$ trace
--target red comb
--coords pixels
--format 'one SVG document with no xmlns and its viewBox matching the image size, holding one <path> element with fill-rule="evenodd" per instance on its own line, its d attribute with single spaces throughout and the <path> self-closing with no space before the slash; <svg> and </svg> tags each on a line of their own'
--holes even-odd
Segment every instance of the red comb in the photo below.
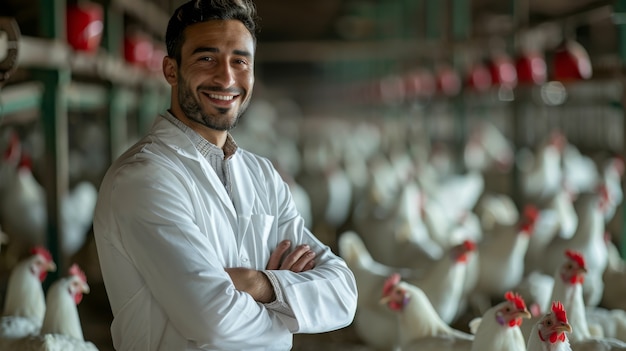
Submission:
<svg viewBox="0 0 626 351">
<path fill-rule="evenodd" d="M 85 274 L 75 262 L 70 268 L 69 270 L 69 274 L 73 276 L 77 276 L 79 278 L 84 282 L 86 282 L 86 276 Z"/>
<path fill-rule="evenodd" d="M 597 191 L 603 199 L 605 199 L 609 197 L 609 193 L 608 186 L 607 187 L 606 183 L 600 183 L 597 187 Z"/>
<path fill-rule="evenodd" d="M 533 205 L 529 204 L 524 207 L 524 210 L 519 225 L 520 233 L 525 233 L 529 235 L 533 233 L 534 226 L 539 216 L 539 209 Z"/>
<path fill-rule="evenodd" d="M 33 166 L 33 162 L 31 156 L 26 153 L 23 153 L 17 166 L 20 169 L 26 168 L 27 169 L 32 170 Z"/>
<path fill-rule="evenodd" d="M 552 311 L 555 315 L 558 321 L 565 323 L 567 323 L 568 322 L 566 314 L 564 307 L 560 301 L 554 301 L 552 305 Z"/>
<path fill-rule="evenodd" d="M 4 160 L 10 160 L 17 159 L 18 155 L 20 152 L 20 140 L 18 135 L 16 132 L 12 132 L 10 138 L 9 143 L 4 153 Z"/>
<path fill-rule="evenodd" d="M 31 249 L 31 254 L 34 255 L 40 255 L 46 259 L 49 262 L 53 261 L 51 253 L 44 247 L 40 246 L 36 246 Z"/>
<path fill-rule="evenodd" d="M 535 222 L 539 216 L 539 211 L 537 207 L 533 205 L 529 204 L 524 207 L 523 217 L 526 219 L 532 221 L 530 222 Z"/>
<path fill-rule="evenodd" d="M 387 278 L 384 284 L 383 289 L 383 296 L 386 296 L 390 294 L 394 287 L 396 285 L 400 282 L 401 278 L 399 274 L 397 273 L 393 273 L 392 275 Z"/>
<path fill-rule="evenodd" d="M 476 245 L 474 241 L 469 240 L 465 240 L 463 243 L 463 248 L 464 246 L 465 251 L 472 251 L 476 250 Z"/>
<path fill-rule="evenodd" d="M 566 250 L 565 253 L 566 257 L 576 262 L 581 268 L 586 269 L 585 262 L 585 260 L 583 256 L 580 252 L 572 250 Z"/>
<path fill-rule="evenodd" d="M 550 136 L 550 141 L 548 142 L 552 145 L 556 146 L 559 150 L 563 150 L 566 145 L 567 141 L 567 139 L 565 135 L 559 130 L 553 130 Z"/>
<path fill-rule="evenodd" d="M 511 291 L 509 291 L 505 293 L 505 299 L 509 301 L 510 302 L 514 303 L 517 309 L 524 310 L 526 309 L 526 305 L 522 297 L 518 293 L 514 293 Z"/>
</svg>

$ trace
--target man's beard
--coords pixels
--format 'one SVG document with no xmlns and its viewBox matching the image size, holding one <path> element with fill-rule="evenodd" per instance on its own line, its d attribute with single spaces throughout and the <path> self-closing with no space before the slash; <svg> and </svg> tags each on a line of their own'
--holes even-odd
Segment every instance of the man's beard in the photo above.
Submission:
<svg viewBox="0 0 626 351">
<path fill-rule="evenodd" d="M 230 111 L 231 108 L 217 108 L 217 114 L 208 114 L 203 111 L 196 96 L 194 96 L 182 76 L 179 73 L 178 86 L 178 99 L 182 112 L 191 120 L 212 129 L 220 131 L 229 131 L 236 127 L 240 117 L 246 109 L 250 101 L 245 101 L 240 107 L 239 111 L 236 112 L 234 120 L 232 120 L 225 115 Z M 220 89 L 211 89 L 216 92 Z"/>
</svg>

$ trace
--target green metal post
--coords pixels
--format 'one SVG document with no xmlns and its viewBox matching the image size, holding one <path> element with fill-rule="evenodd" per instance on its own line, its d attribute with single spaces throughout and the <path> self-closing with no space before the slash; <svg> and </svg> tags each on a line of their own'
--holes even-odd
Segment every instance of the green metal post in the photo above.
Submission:
<svg viewBox="0 0 626 351">
<path fill-rule="evenodd" d="M 127 137 L 127 106 L 124 99 L 124 92 L 122 87 L 117 84 L 113 83 L 109 87 L 109 114 L 108 118 L 109 126 L 109 156 L 112 161 L 121 154 L 123 145 L 125 145 Z M 111 1 L 107 1 L 105 7 L 105 22 L 103 46 L 111 56 L 121 58 L 122 54 L 123 30 L 123 16 L 111 3 Z"/>
<path fill-rule="evenodd" d="M 156 116 L 161 112 L 161 107 L 159 104 L 159 100 L 160 100 L 158 88 L 153 84 L 149 84 L 144 87 L 141 98 L 140 102 L 139 111 L 139 119 L 138 123 L 139 127 L 139 134 L 145 133 L 150 127 Z"/>
<path fill-rule="evenodd" d="M 443 19 L 443 8 L 444 2 L 440 0 L 426 0 L 425 8 L 425 12 L 426 16 L 425 20 L 426 26 L 425 30 L 427 38 L 432 39 L 441 39 L 443 36 L 443 28 L 442 23 L 445 23 Z"/>
<path fill-rule="evenodd" d="M 122 149 L 126 143 L 128 137 L 127 114 L 127 105 L 125 101 L 125 92 L 123 88 L 114 84 L 110 86 L 109 97 L 109 125 L 110 155 L 111 161 L 117 158 L 124 150 Z"/>
<path fill-rule="evenodd" d="M 121 57 L 123 53 L 122 50 L 123 26 L 123 15 L 115 8 L 111 0 L 107 0 L 104 5 L 105 27 L 103 32 L 102 45 L 111 56 L 116 57 Z"/>
<path fill-rule="evenodd" d="M 626 86 L 626 80 L 623 73 L 624 67 L 626 67 L 626 21 L 623 20 L 616 21 L 619 37 L 619 41 L 618 46 L 622 69 L 621 73 L 622 86 Z M 626 220 L 626 206 L 622 205 L 622 231 L 619 245 L 622 258 L 626 260 L 626 225 L 624 224 Z M 615 5 L 615 18 L 622 19 L 626 17 L 626 0 L 618 0 Z M 626 105 L 626 93 L 623 92 L 622 107 L 623 112 Z M 622 146 L 622 155 L 626 160 L 626 148 Z M 623 178 L 622 183 L 622 188 L 626 190 L 625 181 Z M 623 135 L 626 136 L 626 123 L 624 123 L 624 128 Z"/>
<path fill-rule="evenodd" d="M 425 0 L 424 8 L 425 18 L 424 17 L 425 25 L 425 35 L 429 42 L 434 41 L 438 41 L 442 43 L 447 41 L 445 29 L 446 20 L 445 16 L 445 2 L 440 0 Z M 424 119 L 424 127 L 426 134 L 433 138 L 435 135 L 434 130 L 435 120 L 436 116 L 428 113 Z"/>
<path fill-rule="evenodd" d="M 470 38 L 471 34 L 470 32 L 472 27 L 471 20 L 471 0 L 451 0 L 452 18 L 452 35 L 455 40 L 461 40 Z"/>
<path fill-rule="evenodd" d="M 528 91 L 528 87 L 517 88 L 516 97 L 512 103 L 511 110 L 512 140 L 516 151 L 522 146 L 522 139 L 520 131 L 523 129 L 522 118 L 522 109 L 524 104 L 533 103 L 527 97 Z M 510 0 L 510 8 L 516 28 L 524 28 L 528 26 L 529 5 L 528 0 Z M 523 198 L 520 171 L 518 167 L 514 166 L 511 173 L 512 181 L 511 191 L 513 202 L 522 208 L 524 199 Z M 511 48 L 515 49 L 517 43 L 515 42 L 516 38 L 514 33 Z M 524 103 L 520 102 L 520 95 L 524 96 Z"/>
<path fill-rule="evenodd" d="M 451 29 L 453 41 L 456 43 L 468 39 L 471 37 L 471 0 L 451 0 Z M 464 99 L 462 95 L 459 97 L 455 98 L 454 106 L 456 119 L 457 120 L 455 133 L 456 149 L 460 153 L 464 144 L 467 132 L 467 122 Z"/>
<path fill-rule="evenodd" d="M 43 90 L 41 104 L 41 119 L 45 141 L 45 165 L 46 177 L 43 177 L 43 185 L 46 191 L 47 224 L 46 233 L 46 244 L 58 268 L 44 283 L 45 289 L 60 275 L 64 274 L 67 266 L 66 261 L 61 249 L 62 239 L 61 200 L 67 192 L 69 177 L 69 153 L 67 105 L 67 88 L 71 79 L 69 68 L 56 68 L 54 69 L 37 69 L 32 72 L 43 84 Z M 40 31 L 41 37 L 53 40 L 65 40 L 65 18 L 66 2 L 62 0 L 57 1 L 39 0 L 40 16 Z"/>
</svg>

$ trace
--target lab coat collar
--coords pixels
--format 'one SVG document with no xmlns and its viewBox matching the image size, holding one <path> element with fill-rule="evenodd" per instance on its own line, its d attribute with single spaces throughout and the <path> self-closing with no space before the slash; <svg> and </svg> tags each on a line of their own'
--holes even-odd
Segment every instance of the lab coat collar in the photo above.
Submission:
<svg viewBox="0 0 626 351">
<path fill-rule="evenodd" d="M 152 128 L 151 133 L 164 143 L 164 145 L 172 149 L 178 154 L 197 162 L 198 167 L 201 169 L 209 180 L 207 186 L 210 186 L 215 194 L 217 194 L 219 198 L 232 215 L 234 220 L 238 217 L 234 206 L 226 190 L 218 176 L 215 174 L 215 170 L 211 167 L 206 159 L 199 152 L 183 131 L 162 116 L 159 116 L 155 121 Z"/>
<path fill-rule="evenodd" d="M 183 131 L 169 121 L 164 116 L 160 116 L 155 120 L 150 133 L 154 135 L 167 146 L 175 150 L 179 154 L 188 158 L 198 161 L 203 158 L 197 150 L 189 138 L 185 135 Z"/>
</svg>

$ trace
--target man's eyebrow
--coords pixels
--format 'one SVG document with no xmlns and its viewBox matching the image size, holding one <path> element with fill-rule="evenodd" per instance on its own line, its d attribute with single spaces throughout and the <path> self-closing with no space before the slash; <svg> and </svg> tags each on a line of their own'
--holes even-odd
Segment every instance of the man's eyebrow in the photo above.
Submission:
<svg viewBox="0 0 626 351">
<path fill-rule="evenodd" d="M 206 52 L 217 53 L 219 52 L 219 49 L 212 47 L 199 47 L 193 50 L 192 55 L 194 54 Z"/>
<path fill-rule="evenodd" d="M 192 53 L 192 55 L 199 53 L 207 52 L 214 53 L 219 53 L 220 49 L 213 47 L 197 47 Z M 247 57 L 252 57 L 252 55 L 249 51 L 243 50 L 232 50 L 235 55 Z"/>
<path fill-rule="evenodd" d="M 252 57 L 252 54 L 249 52 L 245 50 L 233 50 L 233 53 L 240 56 L 249 57 L 247 58 Z"/>
</svg>

